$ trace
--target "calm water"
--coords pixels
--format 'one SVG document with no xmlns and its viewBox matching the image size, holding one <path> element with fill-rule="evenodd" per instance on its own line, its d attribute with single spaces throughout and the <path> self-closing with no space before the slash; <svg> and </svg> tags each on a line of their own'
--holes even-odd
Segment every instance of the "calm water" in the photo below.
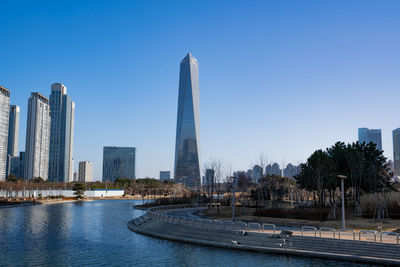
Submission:
<svg viewBox="0 0 400 267">
<path fill-rule="evenodd" d="M 101 200 L 87 203 L 70 203 L 9 208 L 0 209 L 0 266 L 247 266 L 367 266 L 333 261 L 324 261 L 316 259 L 309 259 L 221 249 L 180 243 L 162 240 L 140 235 L 128 230 L 126 224 L 132 218 L 142 215 L 143 211 L 132 209 L 136 201 L 122 200 L 105 201 Z"/>
</svg>

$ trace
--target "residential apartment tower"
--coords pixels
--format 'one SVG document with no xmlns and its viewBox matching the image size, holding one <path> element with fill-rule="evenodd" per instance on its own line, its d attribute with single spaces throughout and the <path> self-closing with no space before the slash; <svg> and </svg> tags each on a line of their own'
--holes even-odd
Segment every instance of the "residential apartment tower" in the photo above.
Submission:
<svg viewBox="0 0 400 267">
<path fill-rule="evenodd" d="M 7 177 L 7 163 L 8 137 L 9 121 L 10 99 L 10 91 L 4 87 L 0 86 L 0 181 L 5 181 Z"/>
<path fill-rule="evenodd" d="M 25 163 L 24 172 L 24 179 L 31 179 L 36 177 L 40 177 L 45 180 L 48 180 L 49 160 L 50 121 L 50 107 L 48 98 L 36 92 L 31 94 L 31 96 L 28 101 L 27 123 L 26 134 L 26 143 L 24 165 Z"/>
<path fill-rule="evenodd" d="M 62 83 L 55 83 L 51 85 L 50 105 L 51 115 L 50 144 L 49 167 L 49 180 L 55 182 L 69 182 L 73 181 L 73 162 L 72 158 L 73 148 L 74 126 L 74 114 L 75 104 L 67 94 L 67 89 Z"/>
</svg>

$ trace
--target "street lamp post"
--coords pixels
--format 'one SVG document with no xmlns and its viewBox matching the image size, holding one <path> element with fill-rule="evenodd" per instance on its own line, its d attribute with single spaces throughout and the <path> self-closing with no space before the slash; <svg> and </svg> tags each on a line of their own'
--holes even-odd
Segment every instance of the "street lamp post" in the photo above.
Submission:
<svg viewBox="0 0 400 267">
<path fill-rule="evenodd" d="M 345 224 L 345 210 L 344 193 L 344 179 L 345 179 L 348 177 L 344 175 L 337 175 L 337 177 L 341 179 L 341 184 L 342 200 L 342 229 L 346 229 Z"/>
</svg>

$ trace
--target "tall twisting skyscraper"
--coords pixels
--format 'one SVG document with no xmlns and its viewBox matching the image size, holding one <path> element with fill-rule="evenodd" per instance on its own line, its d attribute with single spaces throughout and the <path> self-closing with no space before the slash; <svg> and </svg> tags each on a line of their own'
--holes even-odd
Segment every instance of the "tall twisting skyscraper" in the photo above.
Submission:
<svg viewBox="0 0 400 267">
<path fill-rule="evenodd" d="M 51 115 L 50 146 L 49 169 L 49 181 L 61 181 L 68 182 L 73 181 L 73 165 L 72 160 L 73 144 L 74 122 L 74 112 L 75 104 L 67 94 L 67 89 L 62 83 L 54 83 L 51 87 L 50 103 Z"/>
<path fill-rule="evenodd" d="M 32 93 L 28 101 L 27 127 L 25 156 L 24 178 L 27 179 L 31 179 L 36 177 L 40 177 L 47 181 L 48 177 L 49 157 L 50 123 L 50 107 L 48 98 L 38 93 Z"/>
<path fill-rule="evenodd" d="M 9 113 L 10 105 L 10 91 L 4 87 L 0 86 L 0 181 L 5 181 L 6 179 L 7 152 L 8 140 Z"/>
<path fill-rule="evenodd" d="M 181 61 L 180 66 L 179 89 L 177 120 L 175 156 L 175 170 L 174 177 L 177 182 L 182 182 L 188 186 L 191 187 L 197 186 L 200 182 L 200 144 L 199 105 L 199 83 L 198 62 L 190 53 Z"/>
</svg>

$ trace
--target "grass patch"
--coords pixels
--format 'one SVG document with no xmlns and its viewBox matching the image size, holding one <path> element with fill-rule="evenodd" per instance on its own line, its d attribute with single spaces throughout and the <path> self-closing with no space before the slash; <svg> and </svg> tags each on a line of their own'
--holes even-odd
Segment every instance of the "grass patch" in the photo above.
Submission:
<svg viewBox="0 0 400 267">
<path fill-rule="evenodd" d="M 328 219 L 329 214 L 329 210 L 323 209 L 322 210 L 316 209 L 264 209 L 260 209 L 262 210 L 255 211 L 253 215 L 255 216 L 270 217 L 277 218 L 298 219 L 318 221 L 324 221 Z"/>
</svg>

